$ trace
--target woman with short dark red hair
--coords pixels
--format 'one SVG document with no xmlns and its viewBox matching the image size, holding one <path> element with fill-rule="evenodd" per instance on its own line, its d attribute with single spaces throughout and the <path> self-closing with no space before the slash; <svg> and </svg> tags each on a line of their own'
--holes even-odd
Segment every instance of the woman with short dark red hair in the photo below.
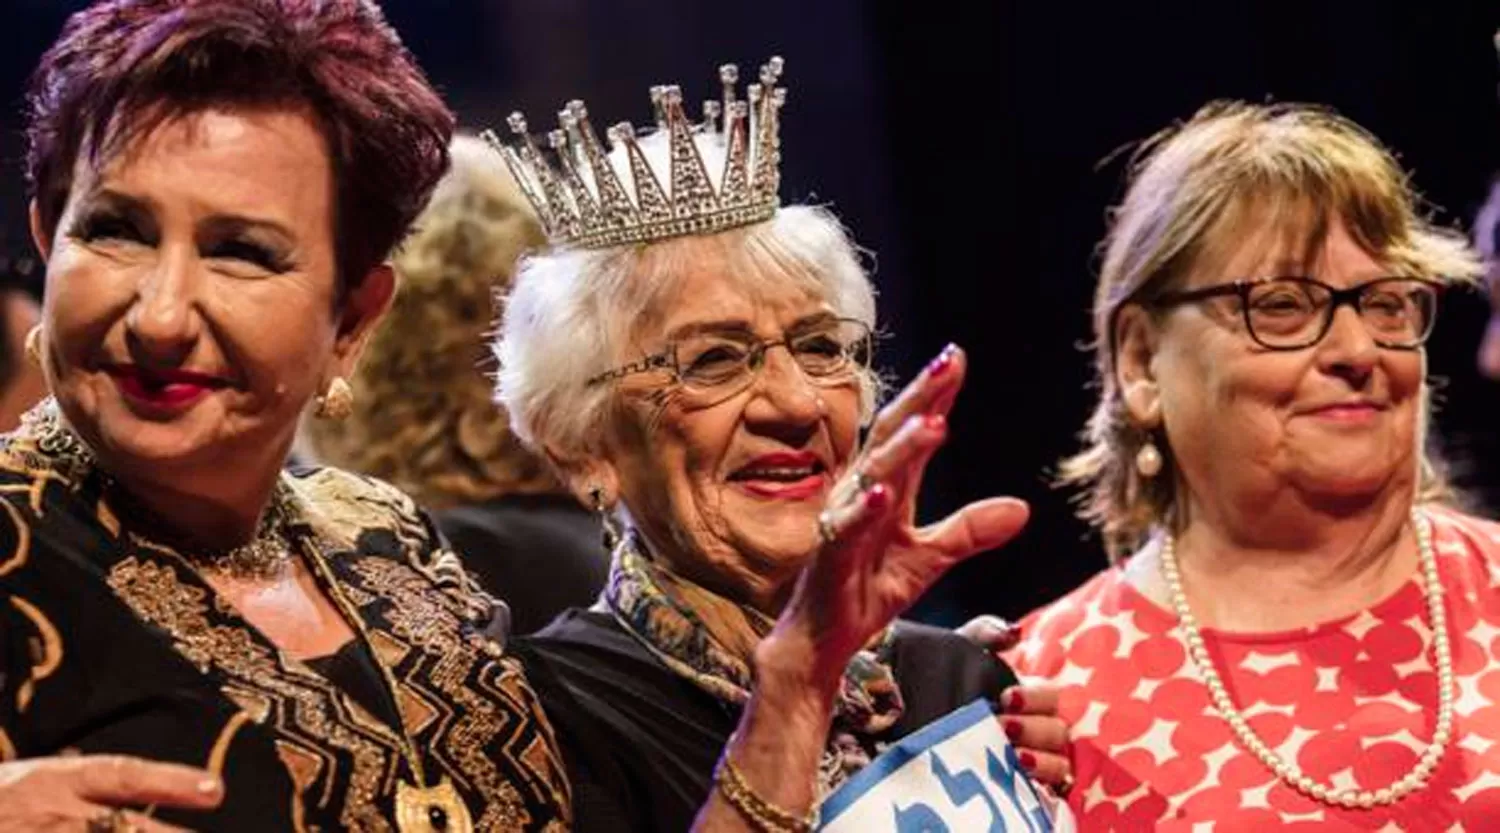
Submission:
<svg viewBox="0 0 1500 833">
<path fill-rule="evenodd" d="M 353 363 L 393 294 L 386 257 L 445 170 L 453 119 L 372 2 L 356 0 L 113 0 L 74 15 L 35 73 L 28 102 L 33 235 L 47 266 L 43 323 L 27 342 L 53 396 L 0 444 L 0 761 L 0 826 L 25 829 L 162 830 L 171 822 L 211 830 L 556 830 L 566 825 L 568 796 L 554 741 L 518 663 L 503 654 L 504 610 L 473 588 L 412 502 L 389 486 L 331 469 L 282 473 L 300 414 L 310 405 L 328 419 L 350 411 Z"/>
</svg>

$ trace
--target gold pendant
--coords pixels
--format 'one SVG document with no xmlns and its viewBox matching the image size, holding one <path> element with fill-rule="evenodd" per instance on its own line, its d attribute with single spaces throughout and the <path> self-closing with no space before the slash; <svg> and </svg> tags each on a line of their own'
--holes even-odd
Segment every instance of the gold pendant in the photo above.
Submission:
<svg viewBox="0 0 1500 833">
<path fill-rule="evenodd" d="M 403 781 L 398 782 L 395 803 L 397 829 L 403 833 L 474 833 L 473 823 L 465 804 L 452 783 L 445 777 L 438 785 L 430 787 L 418 787 Z"/>
</svg>

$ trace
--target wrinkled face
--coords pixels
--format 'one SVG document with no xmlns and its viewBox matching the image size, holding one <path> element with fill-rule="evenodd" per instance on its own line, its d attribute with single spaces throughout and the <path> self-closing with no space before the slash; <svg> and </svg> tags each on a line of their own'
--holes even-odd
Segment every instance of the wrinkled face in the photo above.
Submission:
<svg viewBox="0 0 1500 833">
<path fill-rule="evenodd" d="M 1422 351 L 1379 348 L 1351 306 L 1339 307 L 1327 336 L 1313 346 L 1292 351 L 1271 351 L 1257 345 L 1246 332 L 1236 296 L 1183 305 L 1167 315 L 1151 367 L 1159 385 L 1162 421 L 1180 469 L 1196 499 L 1238 501 L 1248 497 L 1264 498 L 1291 489 L 1315 501 L 1341 501 L 1369 497 L 1414 481 L 1425 361 Z M 1260 276 L 1299 274 L 1342 288 L 1390 274 L 1387 269 L 1356 244 L 1341 221 L 1334 223 L 1320 252 L 1307 262 L 1276 233 L 1247 234 L 1220 264 L 1197 270 L 1186 282 L 1189 289 Z"/>
<path fill-rule="evenodd" d="M 1492 187 L 1489 200 L 1479 214 L 1475 224 L 1475 244 L 1486 265 L 1485 288 L 1489 298 L 1491 314 L 1478 353 L 1478 368 L 1483 375 L 1495 381 L 1500 381 L 1500 182 Z"/>
<path fill-rule="evenodd" d="M 612 456 L 624 502 L 655 552 L 679 572 L 733 597 L 744 594 L 746 582 L 775 587 L 792 578 L 818 546 L 816 521 L 830 486 L 854 453 L 860 421 L 860 387 L 853 374 L 816 384 L 783 347 L 771 347 L 751 386 L 723 400 L 706 405 L 670 385 L 665 373 L 640 374 L 621 380 L 618 440 Z M 654 354 L 678 335 L 695 330 L 744 334 L 772 343 L 833 317 L 832 306 L 794 286 L 774 286 L 749 295 L 721 271 L 703 267 L 686 281 L 638 347 L 643 354 Z"/>
<path fill-rule="evenodd" d="M 336 294 L 331 165 L 325 142 L 311 117 L 297 110 L 204 111 L 166 122 L 92 172 L 82 164 L 49 249 L 44 319 L 48 383 L 68 418 L 117 475 L 165 481 L 189 472 L 258 473 L 281 465 L 300 411 L 330 374 L 341 324 L 334 314 Z"/>
</svg>

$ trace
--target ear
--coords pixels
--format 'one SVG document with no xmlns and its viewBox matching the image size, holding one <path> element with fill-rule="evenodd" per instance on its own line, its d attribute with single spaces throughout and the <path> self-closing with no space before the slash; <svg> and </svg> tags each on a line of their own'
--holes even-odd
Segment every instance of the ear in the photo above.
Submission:
<svg viewBox="0 0 1500 833">
<path fill-rule="evenodd" d="M 1147 311 L 1138 305 L 1132 304 L 1120 310 L 1116 324 L 1116 343 L 1115 380 L 1133 424 L 1145 429 L 1155 428 L 1161 422 L 1161 402 L 1155 365 L 1160 345 L 1159 330 Z"/>
<path fill-rule="evenodd" d="M 52 245 L 52 238 L 44 229 L 36 200 L 32 199 L 28 206 L 28 219 L 31 237 L 39 255 L 44 264 L 49 260 Z"/>
<path fill-rule="evenodd" d="M 602 456 L 590 454 L 565 453 L 548 444 L 543 450 L 546 457 L 560 474 L 569 490 L 581 504 L 593 508 L 599 501 L 606 507 L 613 507 L 620 499 L 620 480 L 618 471 L 612 462 Z"/>
<path fill-rule="evenodd" d="M 334 361 L 332 373 L 347 379 L 352 377 L 359 358 L 379 323 L 391 306 L 396 290 L 397 281 L 394 271 L 389 264 L 382 263 L 369 271 L 359 285 L 349 291 L 338 313 L 338 330 L 334 347 Z"/>
</svg>

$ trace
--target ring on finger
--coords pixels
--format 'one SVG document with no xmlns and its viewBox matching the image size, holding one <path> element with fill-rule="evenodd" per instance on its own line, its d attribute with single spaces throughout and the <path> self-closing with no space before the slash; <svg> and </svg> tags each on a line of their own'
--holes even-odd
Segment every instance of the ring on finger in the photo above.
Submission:
<svg viewBox="0 0 1500 833">
<path fill-rule="evenodd" d="M 868 491 L 876 485 L 877 481 L 872 478 L 864 469 L 855 469 L 855 486 L 857 494 L 862 494 Z"/>
<path fill-rule="evenodd" d="M 136 827 L 127 817 L 125 810 L 117 808 L 96 815 L 86 821 L 86 830 L 90 833 L 134 833 Z"/>
<path fill-rule="evenodd" d="M 824 544 L 832 544 L 838 539 L 838 531 L 834 523 L 832 518 L 828 512 L 822 512 L 818 515 L 817 522 L 818 535 Z"/>
</svg>

